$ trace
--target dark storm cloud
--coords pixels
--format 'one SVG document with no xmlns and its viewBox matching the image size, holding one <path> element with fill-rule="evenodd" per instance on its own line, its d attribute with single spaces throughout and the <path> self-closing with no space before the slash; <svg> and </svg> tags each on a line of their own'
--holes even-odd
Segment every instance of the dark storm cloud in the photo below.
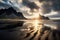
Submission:
<svg viewBox="0 0 60 40">
<path fill-rule="evenodd" d="M 56 0 L 55 3 L 54 1 L 52 6 L 55 11 L 60 11 L 60 0 Z"/>
<path fill-rule="evenodd" d="M 45 2 L 49 4 L 50 1 L 52 4 L 51 6 L 54 11 L 60 11 L 60 0 L 39 0 L 39 2 L 43 2 L 41 3 Z M 48 7 L 49 7 L 49 6 L 48 5 Z"/>
<path fill-rule="evenodd" d="M 12 7 L 17 11 L 19 12 L 20 11 L 19 7 L 20 8 L 19 6 L 20 5 L 15 2 L 17 0 L 1 0 L 0 3 L 0 9 L 4 9 L 7 8 Z M 12 3 L 12 1 L 13 1 L 13 2 Z M 16 4 L 17 4 L 17 5 L 16 6 Z"/>
<path fill-rule="evenodd" d="M 10 7 L 10 5 L 2 3 L 1 1 L 0 4 L 0 10 L 1 8 L 1 7 L 8 8 Z"/>
<path fill-rule="evenodd" d="M 33 2 L 31 2 L 27 0 L 22 0 L 23 4 L 32 9 L 38 9 L 39 7 Z"/>
<path fill-rule="evenodd" d="M 9 0 L 3 0 L 1 1 L 7 2 Z"/>
<path fill-rule="evenodd" d="M 42 7 L 43 11 L 43 13 L 47 13 L 51 12 L 51 6 L 47 3 L 43 3 Z"/>
<path fill-rule="evenodd" d="M 44 1 L 48 2 L 49 1 L 53 1 L 51 0 L 39 0 L 39 2 L 43 2 Z"/>
<path fill-rule="evenodd" d="M 7 8 L 12 7 L 11 3 L 7 0 L 1 0 L 0 3 L 0 9 L 4 9 Z"/>
</svg>

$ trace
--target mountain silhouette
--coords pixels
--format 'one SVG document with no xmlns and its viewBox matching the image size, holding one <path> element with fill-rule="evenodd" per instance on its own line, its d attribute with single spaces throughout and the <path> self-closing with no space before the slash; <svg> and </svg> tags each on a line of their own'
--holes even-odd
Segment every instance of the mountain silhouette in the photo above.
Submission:
<svg viewBox="0 0 60 40">
<path fill-rule="evenodd" d="M 21 12 L 18 12 L 11 7 L 7 8 L 9 9 L 0 9 L 0 18 L 15 18 L 26 19 Z"/>
<path fill-rule="evenodd" d="M 0 9 L 0 18 L 17 18 L 22 19 L 26 19 L 21 12 L 18 12 L 11 7 L 7 8 L 9 9 Z M 50 20 L 48 19 L 50 18 L 46 17 L 40 15 L 40 19 L 45 19 Z"/>
<path fill-rule="evenodd" d="M 49 18 L 44 16 L 41 16 L 40 14 L 40 19 L 49 20 Z"/>
</svg>

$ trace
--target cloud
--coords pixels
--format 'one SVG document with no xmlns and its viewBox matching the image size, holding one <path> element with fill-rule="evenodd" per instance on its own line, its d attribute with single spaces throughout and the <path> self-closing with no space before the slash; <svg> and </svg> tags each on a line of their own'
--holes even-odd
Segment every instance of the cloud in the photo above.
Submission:
<svg viewBox="0 0 60 40">
<path fill-rule="evenodd" d="M 60 0 L 39 0 L 39 2 L 40 2 L 44 3 L 42 2 L 51 3 L 51 6 L 54 11 L 60 11 Z"/>
<path fill-rule="evenodd" d="M 0 9 L 5 9 L 6 8 L 13 7 L 16 11 L 21 12 L 19 11 L 23 12 L 23 10 L 24 6 L 20 3 L 17 3 L 21 1 L 17 0 L 0 0 Z"/>
<path fill-rule="evenodd" d="M 33 2 L 28 1 L 30 0 L 22 0 L 23 4 L 30 8 L 31 9 L 39 9 L 39 7 Z"/>
<path fill-rule="evenodd" d="M 60 19 L 60 11 L 59 13 L 60 9 L 60 0 L 39 0 L 40 3 L 43 3 L 42 8 L 43 11 L 42 11 L 44 15 L 45 16 L 50 18 L 51 19 L 55 19 L 53 20 Z M 53 11 L 52 12 L 52 10 L 53 10 Z"/>
<path fill-rule="evenodd" d="M 49 13 L 43 15 L 50 18 L 48 19 L 55 20 L 60 20 L 60 12 L 54 11 L 53 10 Z"/>
<path fill-rule="evenodd" d="M 43 17 L 44 15 L 48 17 L 48 15 L 51 15 L 49 17 L 52 16 L 53 17 L 52 14 L 55 15 L 55 13 L 53 13 L 53 12 L 51 13 L 51 10 L 54 10 L 54 12 L 56 11 L 56 12 L 59 12 L 60 11 L 60 0 L 0 0 L 0 9 L 2 9 L 3 8 L 4 9 L 4 8 L 13 7 L 16 11 L 18 11 L 18 12 L 22 12 L 25 17 L 30 17 L 34 15 L 30 15 L 30 12 L 32 14 L 32 10 L 34 14 L 39 14 L 40 13 L 40 15 L 43 14 Z M 35 10 L 36 12 L 33 11 L 35 9 L 40 9 L 40 10 L 37 10 L 37 11 Z M 59 15 L 60 13 L 59 14 L 57 13 Z M 41 11 L 42 10 L 42 11 Z M 50 13 L 51 13 L 51 14 Z"/>
<path fill-rule="evenodd" d="M 10 6 L 10 5 L 0 2 L 0 9 L 5 8 L 11 7 Z"/>
<path fill-rule="evenodd" d="M 20 8 L 24 8 L 26 6 L 30 8 L 31 9 L 39 9 L 39 5 L 38 7 L 36 3 L 35 2 L 35 1 L 38 2 L 35 0 L 30 1 L 32 0 L 0 0 L 0 2 L 6 4 L 6 5 L 10 5 L 10 6 L 18 8 L 20 11 L 21 9 Z M 43 3 L 42 8 L 44 13 L 49 13 L 51 10 L 52 9 L 56 11 L 59 11 L 60 9 L 60 0 L 39 0 L 40 3 Z M 21 7 L 21 6 L 22 6 L 23 7 Z"/>
</svg>

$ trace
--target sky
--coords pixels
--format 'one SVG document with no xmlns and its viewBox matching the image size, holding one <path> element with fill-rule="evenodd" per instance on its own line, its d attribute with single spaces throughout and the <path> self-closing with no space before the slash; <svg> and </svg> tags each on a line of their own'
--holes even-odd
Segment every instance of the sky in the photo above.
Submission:
<svg viewBox="0 0 60 40">
<path fill-rule="evenodd" d="M 21 13 L 25 16 L 23 17 L 30 18 L 35 17 L 33 16 L 37 14 L 38 15 L 42 15 L 50 18 L 51 19 L 60 19 L 60 0 L 0 0 L 0 9 L 4 9 L 7 8 L 12 7 L 18 12 L 23 12 Z"/>
</svg>

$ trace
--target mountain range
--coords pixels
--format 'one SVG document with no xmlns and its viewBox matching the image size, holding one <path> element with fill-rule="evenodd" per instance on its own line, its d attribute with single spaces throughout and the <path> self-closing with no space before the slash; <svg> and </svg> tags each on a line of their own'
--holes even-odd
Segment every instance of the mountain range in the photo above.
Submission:
<svg viewBox="0 0 60 40">
<path fill-rule="evenodd" d="M 28 19 L 26 18 L 25 18 L 21 12 L 17 12 L 17 11 L 13 9 L 15 8 L 10 7 L 7 9 L 0 9 L 0 19 L 7 19 L 5 18 L 10 19 Z M 46 17 L 40 15 L 40 19 L 47 19 L 48 20 L 50 18 Z"/>
<path fill-rule="evenodd" d="M 26 19 L 21 12 L 18 12 L 11 7 L 7 8 L 9 9 L 0 9 L 0 18 L 12 18 L 10 19 L 14 18 L 12 19 L 16 18 L 21 19 Z"/>
</svg>

